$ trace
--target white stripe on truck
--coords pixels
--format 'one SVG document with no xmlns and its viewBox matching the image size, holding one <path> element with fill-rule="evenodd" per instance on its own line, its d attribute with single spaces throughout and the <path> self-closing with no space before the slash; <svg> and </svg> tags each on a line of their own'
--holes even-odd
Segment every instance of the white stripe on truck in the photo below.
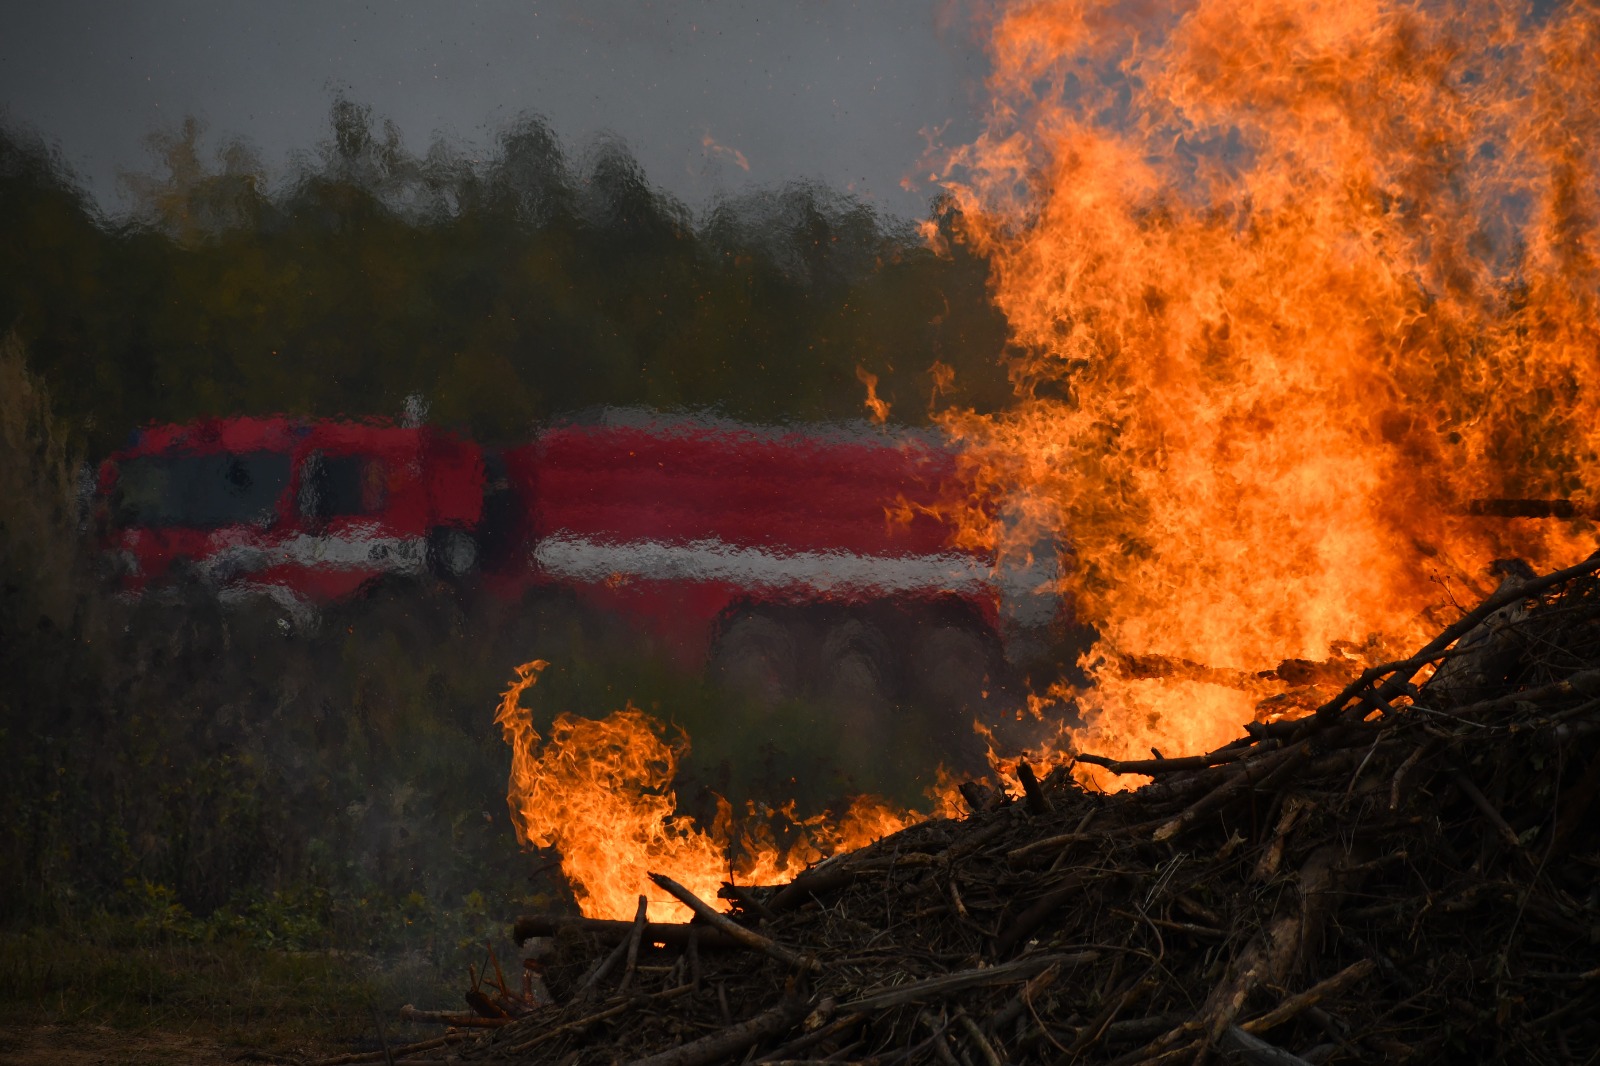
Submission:
<svg viewBox="0 0 1600 1066">
<path fill-rule="evenodd" d="M 733 545 L 713 538 L 680 543 L 639 540 L 622 543 L 557 533 L 540 541 L 531 552 L 532 561 L 550 575 L 581 581 L 601 582 L 618 577 L 673 581 L 724 582 L 748 589 L 779 589 L 800 586 L 826 593 L 858 589 L 893 593 L 923 591 L 981 592 L 993 586 L 989 565 L 968 554 L 956 552 L 902 556 L 874 556 L 843 552 L 779 552 L 759 547 Z"/>
</svg>

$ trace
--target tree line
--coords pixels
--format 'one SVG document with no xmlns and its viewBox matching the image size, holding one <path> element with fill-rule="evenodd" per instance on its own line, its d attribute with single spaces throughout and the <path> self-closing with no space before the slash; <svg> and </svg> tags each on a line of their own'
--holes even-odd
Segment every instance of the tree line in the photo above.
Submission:
<svg viewBox="0 0 1600 1066">
<path fill-rule="evenodd" d="M 327 134 L 275 182 L 238 143 L 208 156 L 194 120 L 150 137 L 158 173 L 126 178 L 134 209 L 118 218 L 102 214 L 40 137 L 14 126 L 0 133 L 0 327 L 17 337 L 67 425 L 92 455 L 114 448 L 135 425 L 217 414 L 398 415 L 408 394 L 426 397 L 432 419 L 492 441 L 521 440 L 541 418 L 596 405 L 702 408 L 763 422 L 863 416 L 862 371 L 873 374 L 895 420 L 921 421 L 948 368 L 955 384 L 939 401 L 990 410 L 1012 394 L 1001 362 L 1005 325 L 987 299 L 988 265 L 953 239 L 935 253 L 914 224 L 879 216 L 859 200 L 799 181 L 720 202 L 697 214 L 654 187 L 623 144 L 602 140 L 575 154 L 534 114 L 505 127 L 484 159 L 437 146 L 419 156 L 367 107 L 342 99 L 333 103 Z M 952 205 L 935 201 L 926 222 L 952 236 L 958 228 Z"/>
</svg>

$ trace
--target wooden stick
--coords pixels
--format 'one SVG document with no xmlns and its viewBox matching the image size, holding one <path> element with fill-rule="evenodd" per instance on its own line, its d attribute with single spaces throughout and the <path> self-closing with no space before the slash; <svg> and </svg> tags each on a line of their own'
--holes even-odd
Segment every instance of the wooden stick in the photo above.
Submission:
<svg viewBox="0 0 1600 1066">
<path fill-rule="evenodd" d="M 989 1028 L 994 1032 L 999 1033 L 1029 1009 L 1034 998 L 1053 983 L 1059 974 L 1061 966 L 1057 963 L 1050 966 L 1030 979 L 1010 1002 L 990 1019 Z"/>
<path fill-rule="evenodd" d="M 774 913 L 785 911 L 800 905 L 813 895 L 824 893 L 848 886 L 856 880 L 857 871 L 840 863 L 826 867 L 807 871 L 799 875 L 788 885 L 781 889 L 768 903 L 769 910 Z"/>
<path fill-rule="evenodd" d="M 1054 965 L 1067 966 L 1097 961 L 1101 955 L 1099 951 L 1088 950 L 1074 953 L 1037 955 L 990 967 L 963 971 L 909 983 L 841 1005 L 841 1009 L 856 1011 L 875 1011 L 916 1002 L 934 996 L 976 987 L 1023 980 Z"/>
<path fill-rule="evenodd" d="M 1303 740 L 1292 746 L 1276 751 L 1245 764 L 1241 770 L 1204 795 L 1187 809 L 1155 830 L 1153 837 L 1156 842 L 1166 841 L 1194 824 L 1203 815 L 1267 776 L 1304 758 L 1309 749 L 1309 740 Z"/>
<path fill-rule="evenodd" d="M 1453 780 L 1461 790 L 1481 811 L 1502 838 L 1512 847 L 1521 850 L 1522 844 L 1516 833 L 1490 801 L 1462 771 L 1456 769 L 1453 773 Z"/>
<path fill-rule="evenodd" d="M 1046 815 L 1054 812 L 1048 797 L 1044 793 L 1040 783 L 1032 767 L 1027 762 L 1020 762 L 1017 768 L 1017 775 L 1025 793 L 1025 806 L 1029 813 L 1036 815 Z"/>
<path fill-rule="evenodd" d="M 602 942 L 613 943 L 625 941 L 631 934 L 635 923 L 631 921 L 586 918 L 573 916 L 533 915 L 518 918 L 513 928 L 513 937 L 519 945 L 535 937 L 557 936 L 564 931 L 573 931 L 598 937 Z M 722 949 L 740 947 L 740 942 L 713 929 L 688 923 L 651 923 L 646 924 L 640 943 L 660 943 L 675 947 L 686 946 L 692 932 L 697 935 L 700 947 Z"/>
<path fill-rule="evenodd" d="M 1287 999 L 1265 1014 L 1243 1023 L 1240 1027 L 1251 1034 L 1264 1032 L 1293 1018 L 1328 997 L 1339 993 L 1349 986 L 1363 980 L 1377 967 L 1371 959 L 1361 959 L 1330 977 Z"/>
<path fill-rule="evenodd" d="M 648 1004 L 668 1002 L 692 991 L 692 986 L 685 985 L 648 996 L 635 995 L 596 1012 L 542 1031 L 525 1041 L 499 1050 L 504 1057 L 519 1055 L 569 1032 L 579 1031 L 599 1022 L 615 1017 Z M 319 1066 L 334 1066 L 334 1064 L 319 1064 Z"/>
<path fill-rule="evenodd" d="M 1281 746 L 1280 741 L 1270 739 L 1253 746 L 1238 746 L 1237 742 L 1204 755 L 1142 760 L 1117 760 L 1087 753 L 1076 756 L 1076 761 L 1100 766 L 1118 774 L 1139 774 L 1152 775 L 1202 769 L 1242 760 L 1264 752 L 1275 750 Z"/>
<path fill-rule="evenodd" d="M 624 940 L 618 942 L 610 953 L 587 974 L 577 991 L 576 997 L 581 1000 L 589 997 L 610 972 L 622 959 L 626 953 L 628 941 Z"/>
<path fill-rule="evenodd" d="M 633 929 L 627 941 L 626 961 L 624 974 L 618 988 L 619 995 L 626 993 L 636 970 L 639 949 L 642 936 L 647 924 L 648 912 L 648 898 L 641 894 L 637 900 L 636 916 Z"/>
<path fill-rule="evenodd" d="M 865 1022 L 871 1016 L 865 1012 L 855 1012 L 803 1035 L 776 1049 L 767 1055 L 755 1060 L 757 1066 L 791 1059 L 796 1053 L 813 1047 L 845 1032 Z"/>
<path fill-rule="evenodd" d="M 1600 692 L 1600 669 L 1588 669 L 1575 672 L 1561 680 L 1492 699 L 1452 708 L 1446 712 L 1450 717 L 1469 718 L 1483 717 L 1514 708 L 1517 704 L 1525 702 L 1537 704 L 1563 697 L 1578 695 L 1593 695 Z"/>
<path fill-rule="evenodd" d="M 1260 986 L 1281 983 L 1322 931 L 1327 914 L 1334 908 L 1339 887 L 1341 849 L 1335 844 L 1324 845 L 1313 851 L 1299 869 L 1298 900 L 1282 897 L 1276 914 L 1230 964 L 1223 980 L 1213 989 L 1195 1019 L 1206 1038 L 1214 1045 L 1233 1024 L 1249 996 Z"/>
<path fill-rule="evenodd" d="M 463 1032 L 450 1034 L 390 1049 L 388 1053 L 396 1055 L 408 1055 L 415 1052 L 431 1050 L 478 1037 L 476 1033 Z M 385 1050 L 347 1054 L 313 1061 L 306 1066 L 346 1066 L 350 1064 L 378 1062 L 384 1060 Z"/>
<path fill-rule="evenodd" d="M 1389 806 L 1390 811 L 1398 810 L 1400 799 L 1400 790 L 1403 779 L 1416 762 L 1422 758 L 1425 751 L 1429 749 L 1432 745 L 1420 745 L 1411 752 L 1396 771 L 1391 782 Z"/>
<path fill-rule="evenodd" d="M 754 915 L 764 921 L 774 921 L 777 916 L 775 912 L 761 901 L 748 886 L 741 886 L 732 882 L 726 882 L 718 891 L 719 898 L 730 899 L 737 903 L 741 910 Z"/>
<path fill-rule="evenodd" d="M 748 947 L 763 952 L 790 967 L 817 972 L 822 970 L 821 964 L 812 956 L 800 956 L 772 940 L 738 924 L 717 911 L 675 880 L 662 874 L 649 873 L 651 880 L 687 906 L 705 922 Z"/>
<path fill-rule="evenodd" d="M 954 1012 L 955 1019 L 961 1025 L 978 1049 L 986 1066 L 1003 1066 L 1001 1058 L 981 1029 L 958 1004 Z"/>
<path fill-rule="evenodd" d="M 790 1028 L 802 1020 L 810 1010 L 810 1003 L 796 996 L 745 1021 L 687 1044 L 635 1061 L 631 1066 L 702 1066 L 713 1062 L 734 1060 L 737 1053 Z"/>
<path fill-rule="evenodd" d="M 1158 982 L 1148 977 L 1134 982 L 1111 1000 L 1098 1015 L 1085 1025 L 1068 1050 L 1070 1056 L 1076 1058 L 1102 1037 L 1105 1032 L 1125 1010 L 1140 998 L 1157 987 Z"/>
</svg>

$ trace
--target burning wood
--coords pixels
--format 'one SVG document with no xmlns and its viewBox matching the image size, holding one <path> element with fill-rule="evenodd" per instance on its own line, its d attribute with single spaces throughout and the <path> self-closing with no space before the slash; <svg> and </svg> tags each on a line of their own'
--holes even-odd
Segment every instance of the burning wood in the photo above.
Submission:
<svg viewBox="0 0 1600 1066">
<path fill-rule="evenodd" d="M 1491 597 L 1412 656 L 1366 671 L 1310 716 L 1257 731 L 1206 757 L 1096 763 L 1109 771 L 1154 775 L 1144 788 L 1106 795 L 1083 790 L 1064 766 L 996 808 L 915 825 L 777 887 L 740 886 L 732 914 L 717 915 L 700 899 L 691 923 L 634 923 L 543 917 L 520 919 L 517 937 L 554 935 L 548 971 L 558 1001 L 449 1049 L 456 1061 L 701 1063 L 727 1060 L 897 1062 L 1193 1061 L 1210 1050 L 1235 1049 L 1249 1061 L 1566 1061 L 1600 1042 L 1600 911 L 1592 885 L 1600 863 L 1600 557 Z M 1490 691 L 1467 703 L 1418 678 L 1486 618 L 1512 603 L 1526 609 L 1498 632 L 1513 655 Z M 640 962 L 600 1004 L 578 993 L 593 960 L 631 942 Z M 420 1046 L 405 1061 L 432 1062 Z M 692 893 L 661 877 L 680 899 Z"/>
</svg>

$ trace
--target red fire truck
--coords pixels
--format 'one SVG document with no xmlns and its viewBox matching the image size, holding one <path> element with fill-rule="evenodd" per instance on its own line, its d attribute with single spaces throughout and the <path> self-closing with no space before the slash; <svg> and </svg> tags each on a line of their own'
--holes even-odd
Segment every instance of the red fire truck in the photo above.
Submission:
<svg viewBox="0 0 1600 1066">
<path fill-rule="evenodd" d="M 1037 654 L 1061 620 L 1054 550 L 1047 545 L 1018 564 L 998 566 L 985 554 L 957 549 L 932 506 L 959 488 L 956 458 L 935 435 L 859 424 L 763 427 L 716 419 L 613 409 L 550 424 L 529 444 L 491 452 L 437 427 L 368 422 L 233 418 L 147 428 L 101 466 L 99 484 L 101 543 L 123 594 L 146 597 L 187 578 L 230 604 L 265 598 L 296 628 L 312 627 L 320 610 L 360 597 L 382 582 L 441 581 L 514 601 L 555 592 L 629 621 L 670 656 L 772 700 L 841 686 L 925 696 L 980 691 L 997 671 Z"/>
</svg>

